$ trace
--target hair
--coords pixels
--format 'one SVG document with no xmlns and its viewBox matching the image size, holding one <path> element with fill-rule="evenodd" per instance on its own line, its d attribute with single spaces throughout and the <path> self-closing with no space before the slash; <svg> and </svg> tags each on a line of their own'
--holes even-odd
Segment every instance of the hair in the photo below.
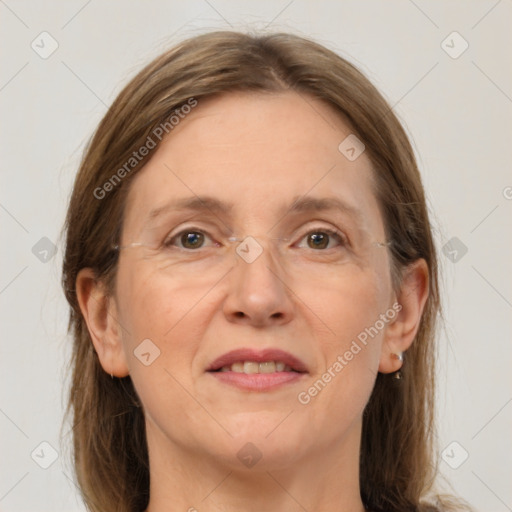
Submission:
<svg viewBox="0 0 512 512">
<path fill-rule="evenodd" d="M 153 132 L 193 98 L 200 104 L 201 100 L 235 91 L 277 93 L 289 90 L 324 101 L 343 119 L 364 143 L 366 154 L 372 162 L 376 195 L 384 222 L 390 253 L 392 283 L 397 290 L 406 267 L 422 257 L 427 262 L 429 274 L 429 293 L 415 340 L 405 354 L 400 381 L 391 374 L 378 374 L 372 394 L 364 411 L 360 457 L 360 489 L 363 502 L 373 512 L 422 512 L 452 509 L 451 500 L 434 493 L 434 481 L 437 471 L 434 437 L 434 385 L 436 322 L 441 310 L 438 283 L 438 264 L 422 182 L 411 145 L 404 130 L 389 104 L 364 75 L 348 61 L 321 45 L 305 38 L 285 33 L 254 35 L 228 31 L 218 31 L 193 37 L 180 43 L 150 63 L 123 89 L 102 120 L 87 148 L 74 184 L 64 227 L 65 239 L 62 284 L 70 306 L 69 331 L 73 338 L 71 387 L 66 415 L 72 414 L 74 469 L 87 509 L 96 512 L 141 512 L 149 502 L 149 466 L 144 413 L 130 377 L 111 379 L 101 366 L 77 300 L 76 279 L 80 270 L 89 266 L 110 295 L 114 291 L 118 254 L 111 246 L 120 242 L 126 198 L 131 181 L 155 153 L 154 149 L 98 199 L 98 191 L 146 142 Z M 430 494 L 437 503 L 425 501 Z"/>
</svg>

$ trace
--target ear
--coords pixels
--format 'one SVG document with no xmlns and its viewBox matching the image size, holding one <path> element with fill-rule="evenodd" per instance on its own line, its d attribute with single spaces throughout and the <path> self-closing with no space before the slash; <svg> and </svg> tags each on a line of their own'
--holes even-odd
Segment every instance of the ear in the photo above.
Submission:
<svg viewBox="0 0 512 512">
<path fill-rule="evenodd" d="M 90 267 L 79 270 L 76 280 L 76 291 L 80 308 L 85 320 L 94 346 L 99 358 L 102 368 L 109 374 L 119 377 L 126 377 L 129 373 L 123 348 L 121 333 L 121 327 L 117 319 L 117 313 L 115 299 L 107 294 L 104 284 L 98 280 Z"/>
<path fill-rule="evenodd" d="M 379 365 L 379 372 L 384 373 L 396 372 L 403 365 L 399 356 L 410 347 L 418 331 L 424 308 L 429 292 L 429 276 L 427 262 L 423 259 L 418 259 L 405 269 L 399 291 L 396 297 L 396 302 L 393 308 L 397 312 L 397 316 L 386 326 Z"/>
</svg>

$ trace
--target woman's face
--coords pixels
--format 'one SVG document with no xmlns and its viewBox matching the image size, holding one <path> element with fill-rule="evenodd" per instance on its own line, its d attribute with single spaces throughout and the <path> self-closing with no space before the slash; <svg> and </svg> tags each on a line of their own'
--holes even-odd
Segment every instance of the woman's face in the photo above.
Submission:
<svg viewBox="0 0 512 512">
<path fill-rule="evenodd" d="M 202 101 L 172 131 L 145 168 L 133 180 L 126 205 L 113 314 L 119 320 L 125 363 L 145 410 L 150 451 L 165 446 L 219 459 L 238 467 L 260 457 L 259 467 L 277 468 L 359 439 L 361 415 L 370 395 L 378 371 L 385 333 L 398 312 L 390 278 L 390 260 L 385 243 L 384 223 L 372 187 L 371 161 L 350 136 L 351 131 L 328 106 L 309 96 L 288 92 L 277 94 L 231 94 Z"/>
</svg>

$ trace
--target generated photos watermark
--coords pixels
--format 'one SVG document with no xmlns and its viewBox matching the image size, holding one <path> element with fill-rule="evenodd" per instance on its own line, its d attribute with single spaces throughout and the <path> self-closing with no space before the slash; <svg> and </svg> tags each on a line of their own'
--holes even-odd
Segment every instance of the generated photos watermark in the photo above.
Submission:
<svg viewBox="0 0 512 512">
<path fill-rule="evenodd" d="M 386 324 L 393 320 L 402 309 L 402 305 L 396 302 L 386 312 L 380 315 L 378 320 L 376 320 L 372 326 L 366 328 L 357 335 L 357 339 L 352 340 L 350 347 L 332 363 L 315 383 L 306 390 L 299 393 L 297 396 L 298 401 L 303 405 L 307 405 L 316 396 L 341 372 L 368 343 L 368 341 L 378 335 L 384 328 Z"/>
<path fill-rule="evenodd" d="M 174 111 L 166 120 L 153 129 L 151 133 L 146 139 L 143 145 L 140 146 L 138 150 L 134 151 L 128 159 L 109 179 L 104 182 L 102 186 L 96 187 L 93 192 L 94 197 L 99 200 L 104 198 L 132 171 L 157 145 L 167 135 L 187 116 L 198 103 L 194 97 L 188 99 L 186 103 Z"/>
</svg>

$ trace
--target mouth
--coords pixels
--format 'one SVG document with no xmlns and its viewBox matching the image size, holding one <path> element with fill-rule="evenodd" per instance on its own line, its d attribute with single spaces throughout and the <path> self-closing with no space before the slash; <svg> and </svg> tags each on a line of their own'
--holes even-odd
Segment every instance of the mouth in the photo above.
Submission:
<svg viewBox="0 0 512 512">
<path fill-rule="evenodd" d="M 251 361 L 238 361 L 230 365 L 226 365 L 217 370 L 212 371 L 225 372 L 232 371 L 230 372 L 249 374 L 269 374 L 279 372 L 297 372 L 282 361 L 265 361 L 261 362 Z"/>
<path fill-rule="evenodd" d="M 270 349 L 259 351 L 248 349 L 239 349 L 225 354 L 216 359 L 207 370 L 213 377 L 226 384 L 250 391 L 266 391 L 286 384 L 295 382 L 308 373 L 306 365 L 298 358 L 281 350 Z"/>
</svg>

